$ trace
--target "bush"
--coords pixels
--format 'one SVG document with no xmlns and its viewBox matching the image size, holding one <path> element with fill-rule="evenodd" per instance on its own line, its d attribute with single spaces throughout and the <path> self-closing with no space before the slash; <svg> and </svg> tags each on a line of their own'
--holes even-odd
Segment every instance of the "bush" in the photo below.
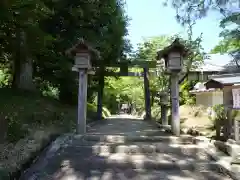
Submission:
<svg viewBox="0 0 240 180">
<path fill-rule="evenodd" d="M 0 88 L 9 86 L 10 73 L 9 75 L 8 70 L 9 69 L 2 69 L 4 70 L 0 70 Z"/>
<path fill-rule="evenodd" d="M 196 82 L 194 81 L 183 81 L 185 82 L 181 85 L 180 90 L 180 102 L 181 106 L 183 104 L 191 105 L 195 104 L 196 100 L 195 96 L 190 93 L 189 90 L 190 92 L 191 88 L 192 90 Z"/>
<path fill-rule="evenodd" d="M 87 103 L 87 111 L 92 112 L 97 112 L 97 106 L 95 104 Z"/>
<path fill-rule="evenodd" d="M 208 110 L 209 119 L 213 120 L 214 121 L 222 121 L 227 120 L 228 116 L 227 118 L 227 112 L 224 107 L 224 105 L 220 104 L 214 106 Z M 237 116 L 238 112 L 239 111 L 233 110 L 231 112 L 230 118 L 233 119 Z"/>
<path fill-rule="evenodd" d="M 217 121 L 223 121 L 227 119 L 227 114 L 224 108 L 224 105 L 220 104 L 214 106 L 213 107 L 208 109 L 208 116 L 210 120 L 214 121 L 214 125 L 216 122 Z"/>
<path fill-rule="evenodd" d="M 216 137 L 219 138 L 220 138 L 222 126 L 224 125 L 224 121 L 227 121 L 228 119 L 228 115 L 226 110 L 222 104 L 220 104 L 213 106 L 214 107 L 208 109 L 208 115 L 209 119 L 213 121 L 213 129 L 217 130 L 216 131 Z M 231 113 L 229 117 L 230 119 L 234 119 L 236 116 L 238 112 L 234 110 L 232 111 L 231 112 Z"/>
<path fill-rule="evenodd" d="M 13 142 L 18 140 L 24 137 L 29 131 L 46 126 L 47 127 L 53 125 L 67 131 L 70 131 L 72 127 L 76 127 L 74 125 L 77 115 L 75 106 L 64 105 L 60 103 L 56 100 L 51 98 L 44 97 L 40 95 L 32 93 L 16 91 L 12 89 L 8 88 L 0 89 L 0 110 L 1 108 L 0 116 L 0 120 L 1 130 L 5 129 L 6 135 L 6 140 Z M 5 133 L 0 133 L 4 135 Z"/>
<path fill-rule="evenodd" d="M 152 118 L 158 121 L 161 119 L 161 109 L 160 105 L 154 105 L 151 110 L 151 114 Z"/>
</svg>

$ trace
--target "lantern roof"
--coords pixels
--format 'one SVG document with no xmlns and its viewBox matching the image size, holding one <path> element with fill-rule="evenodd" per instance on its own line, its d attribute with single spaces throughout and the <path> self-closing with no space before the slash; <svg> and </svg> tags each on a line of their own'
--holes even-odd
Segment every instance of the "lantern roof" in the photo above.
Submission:
<svg viewBox="0 0 240 180">
<path fill-rule="evenodd" d="M 183 57 L 187 56 L 187 55 L 189 51 L 180 41 L 179 38 L 176 38 L 173 42 L 172 44 L 157 52 L 157 59 L 161 59 L 162 57 L 166 57 L 169 53 L 175 51 L 180 52 L 183 56 Z"/>
<path fill-rule="evenodd" d="M 89 43 L 82 38 L 78 40 L 77 43 L 70 48 L 66 51 L 66 54 L 70 56 L 74 56 L 78 53 L 89 53 L 94 55 L 98 57 L 99 59 L 100 57 L 100 52 L 96 49 L 92 47 Z"/>
</svg>

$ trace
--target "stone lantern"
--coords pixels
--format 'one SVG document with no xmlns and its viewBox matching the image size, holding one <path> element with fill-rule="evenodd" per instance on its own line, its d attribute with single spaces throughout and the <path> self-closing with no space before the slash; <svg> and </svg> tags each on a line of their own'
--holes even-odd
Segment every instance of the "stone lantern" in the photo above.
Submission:
<svg viewBox="0 0 240 180">
<path fill-rule="evenodd" d="M 179 39 L 176 39 L 171 45 L 167 47 L 162 50 L 160 50 L 157 54 L 157 59 L 159 60 L 163 59 L 164 61 L 165 68 L 166 72 L 171 73 L 177 73 L 182 71 L 183 67 L 183 59 L 187 54 L 188 51 L 187 50 L 184 45 L 182 45 L 179 41 Z"/>
<path fill-rule="evenodd" d="M 162 60 L 164 61 L 165 71 L 166 73 L 170 74 L 171 83 L 171 118 L 172 116 L 171 123 L 171 128 L 174 135 L 179 136 L 180 134 L 180 127 L 179 106 L 179 83 L 178 85 L 179 77 L 179 73 L 182 71 L 183 67 L 183 60 L 187 55 L 188 51 L 183 44 L 180 43 L 179 39 L 176 39 L 171 45 L 158 52 L 157 53 L 157 59 L 161 61 Z M 165 120 L 165 126 L 166 124 L 167 120 L 166 122 Z"/>
<path fill-rule="evenodd" d="M 159 103 L 161 107 L 161 120 L 163 127 L 164 127 L 168 125 L 167 113 L 168 105 L 168 95 L 167 91 L 163 91 L 158 93 L 158 97 L 160 98 L 160 102 Z"/>
<path fill-rule="evenodd" d="M 74 58 L 74 64 L 71 70 L 79 72 L 79 80 L 78 101 L 78 110 L 77 129 L 77 133 L 80 134 L 84 134 L 86 131 L 86 121 L 87 101 L 87 86 L 88 86 L 87 82 L 88 74 L 91 73 L 92 65 L 91 59 L 94 55 L 97 58 L 101 57 L 100 56 L 99 52 L 95 49 L 90 46 L 87 42 L 82 39 L 80 39 L 74 46 L 66 51 L 67 55 Z"/>
<path fill-rule="evenodd" d="M 100 53 L 86 42 L 84 39 L 80 39 L 74 46 L 66 51 L 66 54 L 69 56 L 74 57 L 74 65 L 72 69 L 74 71 L 78 71 L 78 69 L 86 69 L 90 70 L 92 68 L 92 64 L 91 59 L 94 55 L 97 59 L 98 58 L 100 57 Z"/>
<path fill-rule="evenodd" d="M 160 96 L 160 104 L 164 105 L 168 105 L 168 93 L 164 91 L 163 91 L 159 93 L 158 94 L 159 98 Z"/>
</svg>

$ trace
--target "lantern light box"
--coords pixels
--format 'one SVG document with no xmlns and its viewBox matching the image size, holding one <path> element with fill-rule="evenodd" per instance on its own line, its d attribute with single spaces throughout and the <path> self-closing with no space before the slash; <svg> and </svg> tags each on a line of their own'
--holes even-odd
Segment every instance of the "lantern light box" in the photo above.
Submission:
<svg viewBox="0 0 240 180">
<path fill-rule="evenodd" d="M 92 67 L 90 59 L 90 54 L 86 52 L 81 52 L 83 53 L 77 53 L 75 57 L 75 66 L 78 68 L 83 68 L 90 69 Z"/>
<path fill-rule="evenodd" d="M 91 61 L 91 57 L 93 54 L 97 56 L 98 59 L 100 56 L 99 52 L 95 49 L 90 46 L 87 42 L 82 39 L 80 39 L 77 43 L 76 45 L 75 45 L 66 52 L 67 54 L 74 57 L 74 67 L 71 69 L 75 71 L 78 69 L 90 69 L 92 68 Z"/>
</svg>

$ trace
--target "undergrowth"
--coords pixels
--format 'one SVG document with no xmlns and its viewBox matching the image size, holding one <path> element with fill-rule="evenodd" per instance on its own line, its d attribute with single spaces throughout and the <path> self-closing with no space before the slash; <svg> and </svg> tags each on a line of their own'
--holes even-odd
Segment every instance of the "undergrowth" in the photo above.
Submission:
<svg viewBox="0 0 240 180">
<path fill-rule="evenodd" d="M 74 132 L 77 118 L 77 106 L 73 106 L 62 104 L 57 100 L 53 98 L 43 96 L 36 93 L 22 92 L 16 91 L 12 89 L 0 88 L 0 179 L 10 179 L 4 177 L 21 169 L 22 165 L 30 158 L 33 153 L 39 151 L 45 143 L 41 142 L 51 142 L 51 136 L 56 134 L 60 135 L 66 132 Z M 87 103 L 87 121 L 91 121 L 96 120 L 96 115 L 97 109 L 96 105 Z M 103 112 L 104 117 L 110 116 L 110 112 L 104 107 Z"/>
<path fill-rule="evenodd" d="M 10 89 L 0 89 L 0 126 L 6 131 L 4 135 L 9 142 L 15 142 L 24 137 L 33 129 L 37 127 L 44 127 L 55 126 L 63 132 L 74 130 L 77 117 L 77 107 L 68 105 L 62 104 L 58 101 L 52 98 L 46 97 L 36 94 L 25 92 L 21 92 Z M 95 120 L 97 110 L 96 105 L 91 104 L 87 103 L 87 120 L 90 121 Z M 105 118 L 111 114 L 104 108 L 103 112 Z"/>
</svg>

